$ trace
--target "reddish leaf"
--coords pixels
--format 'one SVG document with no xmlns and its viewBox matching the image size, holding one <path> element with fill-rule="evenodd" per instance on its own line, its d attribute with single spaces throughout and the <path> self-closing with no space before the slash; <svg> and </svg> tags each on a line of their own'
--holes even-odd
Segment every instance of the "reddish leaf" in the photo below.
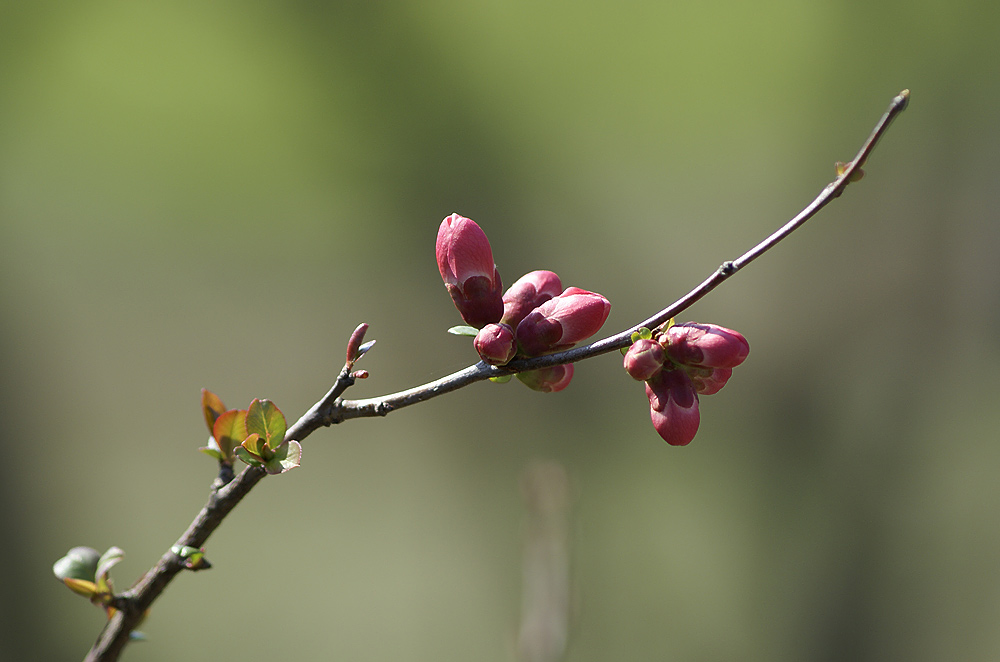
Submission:
<svg viewBox="0 0 1000 662">
<path fill-rule="evenodd" d="M 212 432 L 216 421 L 226 410 L 221 400 L 217 395 L 206 389 L 202 389 L 202 408 L 209 431 Z"/>
<path fill-rule="evenodd" d="M 247 411 L 243 410 L 230 410 L 218 416 L 212 429 L 212 434 L 216 441 L 225 461 L 231 462 L 233 457 L 233 448 L 241 443 L 248 435 L 246 424 Z"/>
<path fill-rule="evenodd" d="M 253 456 L 258 457 L 266 461 L 267 456 L 270 455 L 263 439 L 256 433 L 252 433 L 242 442 L 241 446 Z"/>
</svg>

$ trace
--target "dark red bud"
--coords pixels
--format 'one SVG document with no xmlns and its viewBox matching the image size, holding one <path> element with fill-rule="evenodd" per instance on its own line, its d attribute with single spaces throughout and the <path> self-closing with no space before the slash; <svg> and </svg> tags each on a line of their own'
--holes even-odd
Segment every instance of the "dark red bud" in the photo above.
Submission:
<svg viewBox="0 0 1000 662">
<path fill-rule="evenodd" d="M 553 272 L 544 270 L 537 270 L 524 275 L 513 284 L 503 295 L 504 311 L 502 321 L 515 329 L 518 325 L 531 311 L 545 302 L 559 295 L 563 289 L 558 275 Z"/>
<path fill-rule="evenodd" d="M 625 355 L 624 360 L 624 367 L 630 376 L 639 381 L 644 381 L 653 377 L 662 369 L 665 357 L 662 346 L 656 341 L 640 338 L 634 342 Z"/>
<path fill-rule="evenodd" d="M 481 329 L 474 340 L 474 347 L 484 362 L 494 365 L 504 365 L 512 359 L 516 352 L 516 346 L 514 333 L 510 326 L 501 323 L 499 324 L 488 324 Z"/>
<path fill-rule="evenodd" d="M 549 393 L 560 391 L 567 387 L 573 376 L 574 368 L 572 364 L 566 364 L 524 372 L 517 374 L 517 378 L 530 388 L 537 391 Z"/>
<path fill-rule="evenodd" d="M 749 344 L 743 335 L 735 331 L 713 324 L 685 323 L 672 326 L 665 334 L 666 340 L 665 345 L 668 357 L 677 363 L 688 366 L 703 366 L 713 368 L 734 368 L 745 360 L 750 350 Z"/>
<path fill-rule="evenodd" d="M 692 441 L 700 424 L 700 417 L 697 394 L 691 380 L 682 369 L 662 371 L 646 383 L 646 392 L 650 405 L 650 416 L 654 427 L 662 438 L 670 445 L 683 446 Z"/>
<path fill-rule="evenodd" d="M 493 259 L 492 251 L 486 235 L 474 221 L 453 213 L 440 224 L 435 250 L 440 273 L 448 291 L 464 320 L 473 327 L 481 328 L 487 324 L 500 321 L 503 314 L 502 283 Z"/>
</svg>

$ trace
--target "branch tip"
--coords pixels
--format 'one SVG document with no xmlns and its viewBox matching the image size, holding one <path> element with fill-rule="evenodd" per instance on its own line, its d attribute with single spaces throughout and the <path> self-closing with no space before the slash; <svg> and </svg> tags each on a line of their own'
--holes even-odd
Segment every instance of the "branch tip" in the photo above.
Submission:
<svg viewBox="0 0 1000 662">
<path fill-rule="evenodd" d="M 367 323 L 360 323 L 352 333 L 347 344 L 346 357 L 346 363 L 350 366 L 369 348 L 372 343 L 368 343 L 367 346 L 363 345 L 364 338 L 369 326 Z"/>
</svg>

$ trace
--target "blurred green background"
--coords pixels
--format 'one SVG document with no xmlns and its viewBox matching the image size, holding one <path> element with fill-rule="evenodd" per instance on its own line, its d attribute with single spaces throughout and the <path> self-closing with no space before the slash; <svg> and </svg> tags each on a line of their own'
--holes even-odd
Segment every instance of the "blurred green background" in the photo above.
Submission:
<svg viewBox="0 0 1000 662">
<path fill-rule="evenodd" d="M 572 626 L 567 660 L 980 660 L 1000 658 L 1000 495 L 996 364 L 1000 358 L 1000 235 L 996 186 L 1000 140 L 996 6 L 976 2 L 540 3 L 493 2 L 3 3 L 0 27 L 0 409 L 5 431 L 0 659 L 80 660 L 98 633 L 104 615 L 55 581 L 50 565 L 73 545 L 123 546 L 128 556 L 113 572 L 121 587 L 133 582 L 177 539 L 206 499 L 215 464 L 196 450 L 206 439 L 198 389 L 210 387 L 232 408 L 271 397 L 293 421 L 333 383 L 350 330 L 367 320 L 379 345 L 362 363 L 373 375 L 351 392 L 361 398 L 411 387 L 474 362 L 470 344 L 443 331 L 460 320 L 441 284 L 432 254 L 437 224 L 453 210 L 477 220 L 489 234 L 505 283 L 536 267 L 556 270 L 566 283 L 602 292 L 613 302 L 608 334 L 642 320 L 760 239 L 809 202 L 855 152 L 894 94 L 908 86 L 912 101 L 867 165 L 868 176 L 804 228 L 684 316 L 741 329 L 754 350 L 723 393 L 702 400 L 702 431 L 685 450 L 665 446 L 649 424 L 645 396 L 612 355 L 585 362 L 567 392 L 545 396 L 518 385 L 480 384 L 381 420 L 353 420 L 307 439 L 302 469 L 261 483 L 207 544 L 211 572 L 181 575 L 155 606 L 127 660 L 511 660 L 520 611 L 523 508 L 517 482 L 528 463 L 542 457 L 564 464 L 572 482 Z"/>
</svg>

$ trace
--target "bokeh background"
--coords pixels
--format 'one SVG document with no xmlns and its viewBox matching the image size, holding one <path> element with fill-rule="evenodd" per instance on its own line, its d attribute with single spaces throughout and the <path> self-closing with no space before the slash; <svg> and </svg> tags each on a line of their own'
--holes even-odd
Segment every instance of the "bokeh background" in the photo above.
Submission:
<svg viewBox="0 0 1000 662">
<path fill-rule="evenodd" d="M 330 387 L 351 329 L 366 320 L 379 345 L 363 362 L 373 377 L 352 389 L 358 398 L 409 388 L 474 362 L 468 342 L 443 333 L 458 320 L 431 255 L 438 222 L 454 210 L 477 220 L 488 232 L 506 283 L 535 268 L 555 269 L 568 284 L 603 292 L 614 303 L 606 332 L 619 331 L 659 309 L 799 211 L 834 175 L 834 161 L 850 159 L 896 92 L 911 88 L 911 102 L 866 167 L 868 175 L 806 227 L 690 310 L 685 319 L 713 321 L 745 332 L 754 350 L 723 393 L 702 400 L 703 425 L 691 447 L 667 448 L 650 427 L 644 394 L 611 355 L 581 364 L 567 392 L 542 396 L 516 384 L 481 384 L 379 420 L 355 420 L 309 437 L 300 470 L 261 483 L 207 544 L 212 571 L 180 576 L 155 606 L 127 660 L 512 660 L 521 607 L 525 512 L 518 481 L 537 458 L 559 463 L 570 477 L 571 628 L 566 660 L 980 660 L 1000 658 L 1000 494 L 996 365 L 1000 359 L 1000 235 L 996 189 L 1000 144 L 996 6 L 973 2 L 492 2 L 155 2 L 3 3 L 0 36 L 0 405 L 4 434 L 0 659 L 79 660 L 97 635 L 104 615 L 54 580 L 50 565 L 73 545 L 123 546 L 128 556 L 113 572 L 121 587 L 137 579 L 181 534 L 207 497 L 214 463 L 195 450 L 206 442 L 198 391 L 208 386 L 233 408 L 268 396 L 293 420 Z"/>
</svg>

